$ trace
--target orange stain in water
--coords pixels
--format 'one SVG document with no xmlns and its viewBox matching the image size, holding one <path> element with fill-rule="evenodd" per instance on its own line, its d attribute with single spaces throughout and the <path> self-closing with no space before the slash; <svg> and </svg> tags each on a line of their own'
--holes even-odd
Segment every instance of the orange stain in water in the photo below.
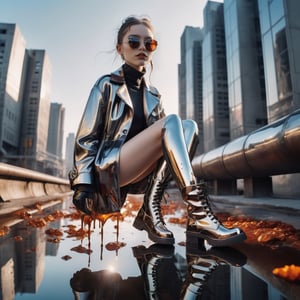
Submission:
<svg viewBox="0 0 300 300">
<path fill-rule="evenodd" d="M 282 278 L 292 281 L 299 281 L 300 279 L 300 266 L 298 266 L 293 264 L 291 265 L 286 265 L 282 267 L 274 268 L 272 272 L 275 275 Z"/>
</svg>

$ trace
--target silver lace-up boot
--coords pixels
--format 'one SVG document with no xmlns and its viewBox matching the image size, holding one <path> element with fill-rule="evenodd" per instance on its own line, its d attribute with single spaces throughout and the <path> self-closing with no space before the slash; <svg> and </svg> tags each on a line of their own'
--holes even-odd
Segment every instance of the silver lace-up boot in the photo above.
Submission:
<svg viewBox="0 0 300 300">
<path fill-rule="evenodd" d="M 164 196 L 167 185 L 172 180 L 172 176 L 167 164 L 167 162 L 164 156 L 159 163 L 150 180 L 151 181 L 144 196 L 144 201 L 142 206 L 138 213 L 133 225 L 136 229 L 147 231 L 149 237 L 153 242 L 161 244 L 174 244 L 174 238 L 173 234 L 166 226 L 161 211 L 161 202 Z M 194 156 L 198 143 L 198 130 L 195 122 L 190 120 L 185 120 L 181 122 L 183 134 L 179 137 L 173 127 L 177 125 L 172 121 L 173 117 L 170 117 L 171 122 L 167 122 L 167 126 L 163 130 L 166 136 L 166 131 L 171 132 L 171 133 L 176 141 L 181 138 L 180 142 L 183 141 L 186 154 L 189 155 L 188 159 L 190 159 Z M 168 156 L 172 155 L 171 151 L 167 151 L 164 153 Z M 178 144 L 173 146 L 178 148 Z M 165 142 L 169 145 L 171 143 Z M 173 148 L 172 151 L 177 150 Z"/>
<path fill-rule="evenodd" d="M 162 215 L 161 210 L 161 201 L 165 192 L 165 189 L 170 179 L 167 173 L 165 160 L 162 163 L 152 177 L 149 185 L 144 196 L 144 200 L 143 204 L 138 213 L 133 224 L 134 227 L 139 230 L 143 230 L 147 231 L 149 239 L 156 243 L 169 245 L 174 244 L 174 237 L 172 232 L 167 228 Z"/>
<path fill-rule="evenodd" d="M 181 120 L 175 115 L 169 115 L 164 125 L 162 140 L 164 156 L 168 164 L 169 169 L 182 195 L 183 199 L 187 205 L 188 214 L 187 227 L 187 236 L 196 238 L 205 239 L 211 244 L 215 246 L 227 246 L 244 241 L 246 237 L 243 231 L 238 228 L 229 229 L 225 227 L 217 220 L 212 211 L 209 204 L 209 200 L 205 184 L 203 183 L 197 185 L 196 181 L 190 160 L 189 153 L 187 150 L 185 138 L 183 134 L 184 130 L 183 129 Z"/>
</svg>

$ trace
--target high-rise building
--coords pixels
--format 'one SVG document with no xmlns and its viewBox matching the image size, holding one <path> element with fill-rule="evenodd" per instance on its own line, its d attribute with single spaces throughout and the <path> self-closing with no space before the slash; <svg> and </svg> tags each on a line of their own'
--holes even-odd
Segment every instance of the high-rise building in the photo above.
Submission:
<svg viewBox="0 0 300 300">
<path fill-rule="evenodd" d="M 224 4 L 208 0 L 204 12 L 204 19 L 202 49 L 203 111 L 204 153 L 215 149 L 230 141 L 254 131 L 287 115 L 300 107 L 300 58 L 298 54 L 300 47 L 300 19 L 298 15 L 300 8 L 300 2 L 292 0 L 259 0 L 255 1 L 239 0 L 224 0 Z M 273 193 L 277 195 L 290 196 L 299 195 L 299 184 L 300 174 L 287 174 L 283 175 L 272 176 Z M 195 106 L 188 105 L 187 99 L 188 89 L 186 77 L 192 76 L 192 72 L 187 75 L 186 61 L 182 58 L 179 68 L 179 92 L 181 103 L 186 103 L 186 107 L 195 110 Z M 185 48 L 181 46 L 181 58 L 185 53 Z M 187 110 L 184 117 L 188 116 Z M 189 112 L 190 117 L 193 112 Z"/>
<path fill-rule="evenodd" d="M 23 158 L 22 166 L 43 172 L 46 168 L 45 163 L 48 159 L 47 151 L 48 129 L 49 122 L 50 102 L 51 72 L 51 65 L 45 50 L 26 50 L 27 59 L 26 79 L 23 105 L 22 137 L 20 150 L 20 154 Z"/>
<path fill-rule="evenodd" d="M 0 23 L 0 159 L 6 162 L 9 160 L 9 156 L 14 156 L 18 153 L 20 137 L 20 131 L 22 112 L 24 73 L 25 41 L 18 27 L 14 24 Z"/>
<path fill-rule="evenodd" d="M 64 130 L 63 132 L 64 126 L 64 120 L 65 110 L 61 103 L 50 103 L 50 111 L 48 131 L 47 150 L 47 155 L 48 157 L 46 166 L 47 172 L 53 175 L 60 176 L 64 175 L 64 163 L 62 158 L 63 140 Z"/>
<path fill-rule="evenodd" d="M 181 37 L 181 61 L 178 67 L 179 101 L 179 114 L 182 119 L 192 119 L 197 122 L 199 129 L 199 140 L 200 142 L 197 151 L 198 155 L 203 152 L 203 134 L 202 126 L 203 122 L 202 117 L 202 37 L 202 30 L 198 27 L 186 26 Z"/>
<path fill-rule="evenodd" d="M 262 44 L 264 63 L 266 86 L 267 105 L 268 115 L 268 121 L 272 122 L 290 113 L 296 109 L 300 108 L 300 59 L 299 55 L 300 45 L 300 21 L 299 17 L 300 5 L 300 1 L 290 0 L 258 0 L 260 23 L 262 39 Z"/>
<path fill-rule="evenodd" d="M 227 69 L 230 122 L 230 139 L 232 140 L 249 133 L 267 124 L 267 112 L 266 107 L 265 84 L 261 42 L 261 37 L 257 1 L 237 0 L 224 0 L 224 7 L 225 32 L 226 44 Z"/>
<path fill-rule="evenodd" d="M 74 143 L 75 145 L 75 134 L 73 133 L 69 133 L 66 139 L 65 157 L 65 175 L 67 176 L 73 165 Z"/>
<path fill-rule="evenodd" d="M 58 157 L 56 158 L 62 159 L 63 137 L 64 133 L 63 129 L 64 127 L 64 123 L 65 109 L 62 105 L 61 103 L 51 103 L 50 106 L 50 114 L 48 132 L 47 151 L 52 154 L 56 156 Z"/>
<path fill-rule="evenodd" d="M 262 41 L 263 59 L 265 74 L 266 93 L 267 103 L 268 122 L 271 123 L 292 112 L 300 107 L 300 59 L 299 55 L 300 47 L 300 20 L 299 16 L 300 6 L 300 2 L 293 0 L 258 0 L 259 15 Z M 299 186 L 300 174 L 289 174 L 285 175 L 272 176 L 273 192 L 278 195 L 290 196 L 295 195 L 299 196 Z"/>
<path fill-rule="evenodd" d="M 204 149 L 205 152 L 216 148 L 226 143 L 230 140 L 229 118 L 228 99 L 227 74 L 225 39 L 224 22 L 223 3 L 208 1 L 204 9 L 204 28 L 203 26 L 204 36 L 202 47 L 203 77 L 203 121 Z"/>
<path fill-rule="evenodd" d="M 49 163 L 53 158 L 47 151 L 48 130 L 50 106 L 51 70 L 50 62 L 45 50 L 29 50 L 25 48 L 25 41 L 17 25 L 13 24 L 0 23 L 0 159 L 1 161 L 43 172 L 48 168 Z"/>
</svg>

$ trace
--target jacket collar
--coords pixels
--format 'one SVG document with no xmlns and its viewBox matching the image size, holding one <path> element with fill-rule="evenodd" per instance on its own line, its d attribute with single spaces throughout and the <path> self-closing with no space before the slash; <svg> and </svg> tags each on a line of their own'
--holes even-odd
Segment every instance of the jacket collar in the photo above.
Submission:
<svg viewBox="0 0 300 300">
<path fill-rule="evenodd" d="M 148 118 L 148 116 L 155 108 L 158 104 L 159 103 L 160 95 L 157 90 L 153 87 L 148 85 L 147 81 L 143 77 L 144 89 L 144 108 Z M 132 108 L 132 104 L 127 87 L 126 88 L 124 74 L 122 67 L 120 67 L 115 71 L 111 73 L 111 78 L 110 80 L 112 83 L 120 85 L 119 89 L 117 89 L 117 93 L 120 98 L 124 101 Z"/>
</svg>

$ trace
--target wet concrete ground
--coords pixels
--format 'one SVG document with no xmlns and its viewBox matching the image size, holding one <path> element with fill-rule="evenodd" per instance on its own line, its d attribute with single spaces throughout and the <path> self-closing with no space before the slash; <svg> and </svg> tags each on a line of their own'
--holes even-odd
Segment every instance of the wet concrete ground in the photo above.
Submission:
<svg viewBox="0 0 300 300">
<path fill-rule="evenodd" d="M 137 212 L 137 201 L 132 205 L 127 205 L 124 219 L 117 224 L 116 220 L 108 219 L 101 230 L 100 222 L 92 223 L 91 232 L 80 235 L 81 220 L 75 217 L 70 198 L 59 200 L 55 206 L 47 209 L 47 205 L 30 210 L 36 213 L 30 219 L 22 220 L 9 214 L 0 218 L 0 228 L 4 228 L 3 223 L 12 225 L 0 239 L 1 292 L 0 299 L 40 299 L 47 300 L 86 299 L 88 294 L 93 299 L 206 299 L 231 300 L 300 299 L 300 282 L 287 280 L 272 274 L 273 268 L 294 264 L 300 266 L 300 251 L 289 244 L 283 243 L 261 244 L 247 241 L 233 248 L 217 248 L 211 247 L 203 241 L 185 241 L 185 224 L 180 224 L 184 213 L 184 208 L 174 193 L 170 193 L 170 198 L 175 199 L 172 211 L 164 210 L 168 227 L 174 234 L 176 242 L 173 246 L 158 246 L 149 241 L 147 234 L 132 227 L 132 223 Z M 252 206 L 251 214 L 266 218 L 267 212 L 260 209 L 255 212 Z M 33 221 L 29 226 L 29 220 L 38 218 L 46 220 L 41 226 L 35 226 Z M 239 205 L 232 205 L 231 212 L 238 208 L 238 215 L 245 214 L 245 206 L 242 211 Z M 281 218 L 279 210 L 272 216 Z M 74 229 L 77 235 L 71 234 L 70 228 Z M 293 223 L 297 219 L 293 214 L 291 219 Z M 49 228 L 53 234 L 57 230 L 56 234 L 48 235 Z M 285 221 L 290 220 L 285 214 Z M 219 210 L 219 204 L 214 209 Z M 63 217 L 57 212 L 63 212 Z M 49 215 L 55 216 L 52 220 Z"/>
</svg>

